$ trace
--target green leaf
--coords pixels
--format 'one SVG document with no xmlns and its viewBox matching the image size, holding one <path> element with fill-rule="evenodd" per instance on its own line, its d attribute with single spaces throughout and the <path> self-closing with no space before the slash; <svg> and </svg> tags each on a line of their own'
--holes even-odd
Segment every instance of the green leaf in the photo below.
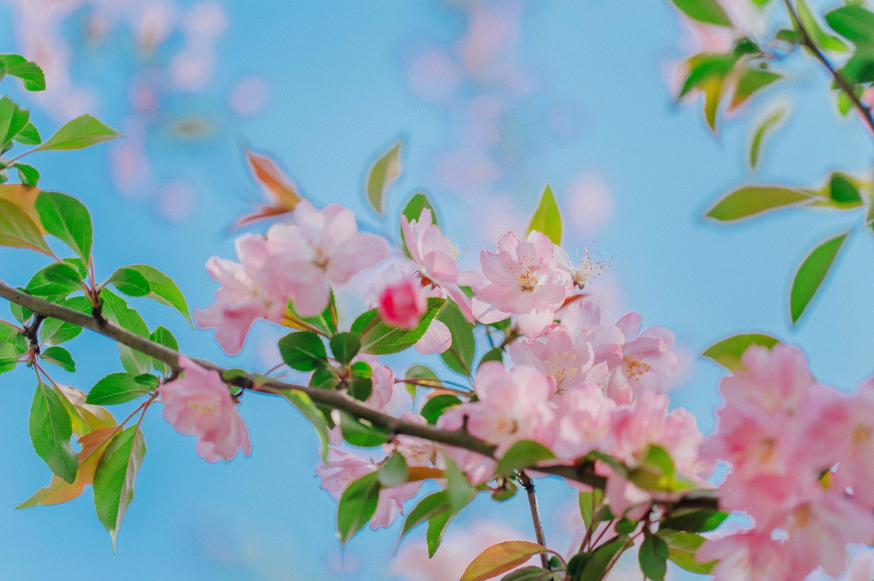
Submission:
<svg viewBox="0 0 874 581">
<path fill-rule="evenodd" d="M 409 330 L 389 326 L 379 319 L 375 310 L 366 311 L 353 322 L 351 331 L 361 336 L 362 352 L 377 355 L 391 354 L 401 352 L 414 345 L 424 334 L 439 310 L 446 303 L 445 298 L 428 298 L 428 308 L 416 328 Z"/>
<path fill-rule="evenodd" d="M 760 161 L 762 146 L 767 138 L 785 118 L 788 113 L 788 108 L 780 108 L 765 116 L 757 126 L 750 144 L 749 151 L 749 162 L 751 170 L 756 170 Z"/>
<path fill-rule="evenodd" d="M 776 338 L 764 334 L 752 333 L 750 334 L 740 334 L 722 340 L 712 345 L 703 352 L 702 356 L 710 358 L 716 363 L 730 370 L 742 369 L 741 357 L 748 348 L 753 345 L 759 345 L 770 348 L 781 342 Z"/>
<path fill-rule="evenodd" d="M 51 318 L 47 318 L 40 327 L 39 334 L 40 342 L 42 346 L 58 345 L 74 338 L 82 332 L 82 328 L 71 323 Z M 91 303 L 85 296 L 78 296 L 67 299 L 55 300 L 53 302 L 83 313 L 91 313 Z"/>
<path fill-rule="evenodd" d="M 379 496 L 380 484 L 376 472 L 367 475 L 349 485 L 341 497 L 338 507 L 338 531 L 341 542 L 344 544 L 372 518 L 376 510 Z"/>
<path fill-rule="evenodd" d="M 499 474 L 509 475 L 514 471 L 532 466 L 540 462 L 555 459 L 555 455 L 547 448 L 541 444 L 537 442 L 529 440 L 521 440 L 512 445 L 502 457 L 499 461 L 496 471 Z"/>
<path fill-rule="evenodd" d="M 360 377 L 356 376 L 357 377 L 352 377 L 349 385 L 348 392 L 351 397 L 360 401 L 365 401 L 370 398 L 373 391 L 373 382 L 371 378 Z"/>
<path fill-rule="evenodd" d="M 155 388 L 138 380 L 138 376 L 128 373 L 119 372 L 108 375 L 97 382 L 88 394 L 86 403 L 100 406 L 121 404 L 149 394 Z"/>
<path fill-rule="evenodd" d="M 645 529 L 644 539 L 639 550 L 639 563 L 642 571 L 647 578 L 656 581 L 663 581 L 666 573 L 666 562 L 669 555 L 669 549 L 664 540 Z"/>
<path fill-rule="evenodd" d="M 0 342 L 0 373 L 3 373 L 14 370 L 17 366 L 19 360 L 27 349 L 26 338 L 23 347 L 24 347 L 24 351 L 20 350 L 16 345 L 11 342 Z M 6 327 L 5 325 L 0 325 L 0 329 Z"/>
<path fill-rule="evenodd" d="M 819 289 L 850 232 L 846 232 L 827 240 L 816 247 L 804 260 L 795 275 L 790 294 L 790 311 L 792 322 L 796 324 Z"/>
<path fill-rule="evenodd" d="M 500 581 L 546 581 L 554 578 L 556 574 L 554 571 L 544 569 L 540 567 L 532 566 L 527 566 L 516 570 L 503 577 Z"/>
<path fill-rule="evenodd" d="M 709 574 L 717 562 L 699 563 L 695 557 L 696 552 L 707 539 L 698 534 L 685 532 L 676 532 L 669 530 L 660 529 L 657 535 L 664 539 L 669 548 L 669 559 L 683 569 L 700 574 Z"/>
<path fill-rule="evenodd" d="M 44 239 L 39 226 L 29 215 L 18 206 L 7 200 L 0 199 L 0 246 L 5 246 L 33 250 L 51 256 L 52 252 Z"/>
<path fill-rule="evenodd" d="M 405 536 L 408 532 L 420 524 L 436 516 L 446 512 L 450 512 L 450 508 L 449 499 L 447 491 L 443 490 L 429 495 L 424 498 L 408 513 L 403 526 L 401 537 Z"/>
<path fill-rule="evenodd" d="M 470 376 L 475 352 L 476 343 L 473 332 L 474 325 L 467 320 L 455 302 L 447 300 L 438 313 L 436 318 L 445 324 L 451 333 L 452 341 L 449 349 L 441 353 L 441 357 L 449 368 L 465 376 Z"/>
<path fill-rule="evenodd" d="M 441 416 L 446 409 L 461 404 L 461 400 L 456 396 L 449 394 L 439 394 L 430 398 L 421 409 L 421 415 L 427 420 L 429 424 L 436 424 L 437 419 Z"/>
<path fill-rule="evenodd" d="M 807 34 L 816 45 L 826 51 L 841 52 L 846 52 L 849 50 L 846 44 L 838 37 L 827 34 L 820 25 L 818 21 L 807 5 L 804 0 L 796 0 L 796 5 L 798 17 Z"/>
<path fill-rule="evenodd" d="M 146 294 L 142 295 L 177 310 L 191 324 L 192 322 L 188 306 L 183 294 L 174 281 L 168 276 L 154 267 L 147 265 L 139 264 L 125 267 L 128 271 L 135 271 L 141 275 L 148 283 L 150 291 Z"/>
<path fill-rule="evenodd" d="M 15 102 L 4 96 L 0 100 L 0 148 L 10 142 L 28 124 L 30 114 L 28 110 L 21 109 Z"/>
<path fill-rule="evenodd" d="M 406 482 L 408 474 L 408 470 L 406 462 L 403 456 L 399 453 L 395 451 L 379 469 L 377 473 L 379 483 L 384 487 L 388 487 L 397 486 Z"/>
<path fill-rule="evenodd" d="M 851 177 L 839 172 L 833 172 L 830 177 L 828 190 L 831 198 L 838 205 L 853 207 L 860 207 L 863 203 L 858 187 L 854 182 Z"/>
<path fill-rule="evenodd" d="M 336 371 L 332 366 L 317 368 L 311 376 L 309 386 L 323 389 L 332 390 L 338 387 L 339 381 Z"/>
<path fill-rule="evenodd" d="M 695 558 L 695 553 L 671 548 L 668 557 L 673 563 L 685 570 L 702 575 L 709 575 L 712 571 L 718 561 L 714 561 L 706 563 L 701 563 Z"/>
<path fill-rule="evenodd" d="M 617 537 L 599 546 L 591 555 L 579 576 L 577 581 L 600 581 L 618 557 L 632 542 L 625 538 Z"/>
<path fill-rule="evenodd" d="M 24 57 L 14 54 L 5 54 L 0 56 L 0 61 L 3 65 L 5 70 L 5 74 L 16 77 L 22 80 L 24 88 L 29 91 L 40 91 L 45 90 L 46 84 L 44 74 L 41 68 L 35 62 L 27 61 Z"/>
<path fill-rule="evenodd" d="M 698 533 L 709 532 L 714 530 L 720 526 L 729 516 L 727 512 L 702 509 L 680 511 L 661 521 L 662 527 L 680 531 Z"/>
<path fill-rule="evenodd" d="M 76 366 L 71 354 L 64 348 L 57 346 L 51 346 L 41 351 L 40 356 L 45 361 L 50 362 L 60 367 L 69 372 L 76 372 Z"/>
<path fill-rule="evenodd" d="M 429 521 L 426 534 L 426 540 L 428 548 L 429 558 L 433 557 L 442 542 L 443 536 L 449 523 L 455 515 L 451 510 L 432 517 Z"/>
<path fill-rule="evenodd" d="M 825 19 L 829 26 L 836 32 L 859 47 L 867 47 L 874 46 L 874 14 L 865 8 L 858 6 L 844 6 L 831 11 L 825 14 Z"/>
<path fill-rule="evenodd" d="M 401 150 L 402 142 L 398 141 L 387 151 L 379 157 L 368 172 L 366 183 L 367 198 L 374 209 L 380 214 L 384 213 L 384 203 L 386 191 L 390 184 L 398 178 L 401 172 Z"/>
<path fill-rule="evenodd" d="M 595 490 L 579 493 L 579 504 L 581 516 L 585 525 L 590 528 L 597 510 L 603 500 L 603 491 L 599 489 L 593 489 Z"/>
<path fill-rule="evenodd" d="M 704 215 L 722 223 L 751 217 L 772 210 L 800 204 L 811 201 L 811 195 L 796 189 L 777 186 L 746 186 L 732 192 L 725 196 Z"/>
<path fill-rule="evenodd" d="M 11 166 L 16 169 L 18 174 L 19 180 L 23 185 L 34 186 L 38 185 L 40 174 L 38 170 L 32 166 L 20 163 L 16 163 Z"/>
<path fill-rule="evenodd" d="M 302 331 L 288 334 L 279 340 L 278 347 L 284 362 L 292 368 L 301 371 L 311 371 L 321 367 L 327 366 L 327 353 L 321 338 L 313 331 Z"/>
<path fill-rule="evenodd" d="M 341 412 L 341 420 L 340 425 L 342 434 L 345 441 L 351 445 L 361 447 L 372 447 L 379 446 L 385 443 L 389 440 L 389 433 L 385 429 L 375 425 L 366 420 L 356 418 L 345 412 Z"/>
<path fill-rule="evenodd" d="M 121 135 L 91 115 L 84 115 L 65 124 L 47 140 L 39 146 L 36 150 L 72 150 L 84 148 L 106 141 L 120 137 Z"/>
<path fill-rule="evenodd" d="M 82 279 L 79 275 L 79 271 L 72 265 L 65 262 L 52 263 L 35 273 L 24 289 L 31 295 L 56 299 L 63 298 L 75 291 L 83 290 Z"/>
<path fill-rule="evenodd" d="M 28 122 L 14 138 L 15 141 L 27 145 L 38 145 L 41 141 L 41 137 L 37 129 L 32 122 Z"/>
<path fill-rule="evenodd" d="M 869 205 L 867 210 L 865 219 L 866 227 L 874 234 L 874 197 L 869 201 Z"/>
<path fill-rule="evenodd" d="M 339 362 L 343 364 L 348 364 L 356 356 L 360 349 L 361 343 L 358 335 L 348 332 L 335 334 L 330 340 L 329 343 L 333 356 Z"/>
<path fill-rule="evenodd" d="M 561 244 L 562 236 L 562 220 L 560 210 L 552 190 L 551 186 L 547 183 L 542 194 L 537 208 L 530 221 L 527 231 L 529 233 L 534 230 L 538 231 L 546 235 L 554 244 Z"/>
<path fill-rule="evenodd" d="M 59 239 L 76 252 L 86 265 L 90 263 L 90 258 L 92 243 L 92 226 L 90 214 L 87 209 L 79 200 L 61 193 L 43 191 L 36 198 L 35 207 L 41 222 L 46 231 Z"/>
<path fill-rule="evenodd" d="M 124 299 L 105 288 L 100 293 L 103 304 L 103 313 L 109 321 L 144 338 L 150 338 L 150 332 L 145 322 L 136 310 L 129 307 Z M 133 350 L 119 342 L 118 347 L 121 360 L 125 370 L 132 374 L 137 375 L 148 373 L 151 369 L 151 358 L 147 355 Z"/>
<path fill-rule="evenodd" d="M 30 413 L 29 430 L 32 443 L 37 455 L 44 460 L 53 473 L 69 483 L 74 482 L 78 466 L 78 460 L 70 445 L 70 439 L 72 435 L 72 425 L 70 417 L 60 398 L 62 397 L 55 389 L 40 381 L 35 391 Z"/>
<path fill-rule="evenodd" d="M 732 28 L 733 26 L 725 11 L 721 6 L 717 0 L 671 0 L 676 7 L 687 16 L 693 20 L 707 24 Z"/>
<path fill-rule="evenodd" d="M 721 83 L 728 73 L 732 71 L 739 58 L 737 54 L 703 53 L 689 58 L 687 62 L 689 72 L 677 98 L 682 98 L 694 89 L 704 90 L 715 81 Z"/>
<path fill-rule="evenodd" d="M 150 340 L 175 351 L 179 350 L 178 342 L 172 332 L 163 326 L 159 326 L 150 334 Z M 172 372 L 170 366 L 163 362 L 153 358 L 152 363 L 155 370 L 166 377 Z"/>
<path fill-rule="evenodd" d="M 106 284 L 112 284 L 121 292 L 126 295 L 133 297 L 139 297 L 147 295 L 151 289 L 149 283 L 143 275 L 135 269 L 128 267 L 123 267 L 116 270 L 107 281 Z"/>
<path fill-rule="evenodd" d="M 94 475 L 93 486 L 94 499 L 97 516 L 111 534 L 113 547 L 115 551 L 118 532 L 127 509 L 134 496 L 134 484 L 146 450 L 144 436 L 136 424 L 126 429 L 113 438 L 107 447 L 98 464 Z"/>
<path fill-rule="evenodd" d="M 303 392 L 292 390 L 283 391 L 283 395 L 311 423 L 315 429 L 321 443 L 321 457 L 323 462 L 327 461 L 327 455 L 329 450 L 328 431 L 328 426 L 325 417 L 312 400 L 309 395 Z"/>
<path fill-rule="evenodd" d="M 302 317 L 295 312 L 291 303 L 283 317 L 283 325 L 300 330 L 311 330 L 313 327 L 319 331 L 330 337 L 337 333 L 336 320 L 336 306 L 334 294 L 331 292 L 329 303 L 325 309 L 319 316 L 313 317 Z"/>
<path fill-rule="evenodd" d="M 730 104 L 730 108 L 734 109 L 740 106 L 744 103 L 757 92 L 767 86 L 783 78 L 781 74 L 769 70 L 765 70 L 752 66 L 748 66 L 740 72 L 734 94 Z"/>
</svg>

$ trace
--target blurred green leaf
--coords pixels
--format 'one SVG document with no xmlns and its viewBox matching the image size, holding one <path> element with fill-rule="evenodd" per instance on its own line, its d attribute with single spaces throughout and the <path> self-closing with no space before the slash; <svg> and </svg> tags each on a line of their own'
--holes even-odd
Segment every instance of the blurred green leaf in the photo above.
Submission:
<svg viewBox="0 0 874 581">
<path fill-rule="evenodd" d="M 778 186 L 745 186 L 726 195 L 707 211 L 705 216 L 721 222 L 727 222 L 743 219 L 773 210 L 800 204 L 811 201 L 812 196 L 800 190 Z"/>
<path fill-rule="evenodd" d="M 381 155 L 369 170 L 366 182 L 366 189 L 367 197 L 374 209 L 380 214 L 384 213 L 384 204 L 386 192 L 390 184 L 398 178 L 401 172 L 401 152 L 402 142 L 398 141 L 387 151 Z"/>
<path fill-rule="evenodd" d="M 702 23 L 725 27 L 732 28 L 733 26 L 728 16 L 717 0 L 671 0 L 674 5 L 689 18 Z"/>
<path fill-rule="evenodd" d="M 796 6 L 798 17 L 807 34 L 815 44 L 823 50 L 835 52 L 848 52 L 849 50 L 846 44 L 838 37 L 826 33 L 804 0 L 796 0 Z"/>
<path fill-rule="evenodd" d="M 739 334 L 719 341 L 708 348 L 701 355 L 710 358 L 716 363 L 732 371 L 742 368 L 741 359 L 744 352 L 752 345 L 758 345 L 770 348 L 781 342 L 777 339 L 768 335 L 754 333 L 752 334 Z"/>
<path fill-rule="evenodd" d="M 790 294 L 790 311 L 792 322 L 797 323 L 823 282 L 849 233 L 846 232 L 825 241 L 816 247 L 804 260 L 795 275 Z"/>
<path fill-rule="evenodd" d="M 382 486 L 387 487 L 397 486 L 406 482 L 408 474 L 407 464 L 403 456 L 399 453 L 395 451 L 379 469 L 377 473 L 379 482 Z"/>
<path fill-rule="evenodd" d="M 537 208 L 532 217 L 527 230 L 528 233 L 534 230 L 538 231 L 546 235 L 554 244 L 561 244 L 562 236 L 562 220 L 560 210 L 553 192 L 551 186 L 547 183 L 542 194 Z"/>
<path fill-rule="evenodd" d="M 825 19 L 829 26 L 836 32 L 857 46 L 874 46 L 874 14 L 862 6 L 855 5 L 840 7 L 825 14 Z"/>
<path fill-rule="evenodd" d="M 29 91 L 40 91 L 45 90 L 46 84 L 44 74 L 41 68 L 35 62 L 27 61 L 24 57 L 14 54 L 5 54 L 0 56 L 0 63 L 2 63 L 6 75 L 18 77 L 21 80 L 25 89 Z"/>
<path fill-rule="evenodd" d="M 552 460 L 556 457 L 548 448 L 537 442 L 529 440 L 522 440 L 513 444 L 504 454 L 500 459 L 496 471 L 499 474 L 509 475 L 516 470 L 520 470 L 534 465 L 542 461 Z"/>
<path fill-rule="evenodd" d="M 647 579 L 654 581 L 663 581 L 666 573 L 666 562 L 669 556 L 669 549 L 664 540 L 657 536 L 652 534 L 648 529 L 644 529 L 644 538 L 639 550 L 639 563 L 642 571 Z"/>
<path fill-rule="evenodd" d="M 785 118 L 788 113 L 788 108 L 779 108 L 763 118 L 756 127 L 749 148 L 749 161 L 750 167 L 754 172 L 757 168 L 761 157 L 761 150 L 766 139 L 777 127 Z"/>
</svg>

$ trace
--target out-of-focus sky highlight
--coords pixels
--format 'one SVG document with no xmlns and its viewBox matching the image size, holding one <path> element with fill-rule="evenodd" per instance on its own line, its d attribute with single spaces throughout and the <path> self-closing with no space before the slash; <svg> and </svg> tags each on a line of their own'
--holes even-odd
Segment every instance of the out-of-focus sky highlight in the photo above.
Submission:
<svg viewBox="0 0 874 581">
<path fill-rule="evenodd" d="M 611 319 L 636 310 L 647 325 L 665 326 L 676 333 L 681 365 L 671 401 L 694 412 L 705 435 L 713 429 L 720 370 L 697 355 L 713 342 L 740 331 L 763 331 L 804 347 L 818 378 L 847 391 L 874 371 L 874 238 L 858 226 L 811 311 L 796 329 L 789 325 L 787 293 L 796 266 L 818 241 L 854 225 L 858 216 L 791 211 L 728 227 L 705 222 L 700 215 L 719 195 L 749 180 L 814 186 L 831 170 L 868 172 L 870 138 L 855 119 L 839 120 L 821 70 L 797 66 L 779 93 L 794 114 L 767 145 L 759 173 L 750 176 L 745 157 L 750 130 L 771 101 L 756 99 L 712 136 L 697 104 L 675 104 L 671 68 L 688 52 L 689 34 L 667 1 L 547 0 L 385 0 L 377 2 L 256 0 L 0 0 L 0 53 L 19 52 L 46 65 L 49 90 L 45 95 L 24 94 L 10 78 L 2 86 L 30 110 L 44 135 L 79 113 L 91 112 L 126 135 L 125 139 L 78 152 L 35 154 L 44 187 L 82 198 L 94 217 L 96 266 L 105 279 L 119 265 L 148 263 L 173 276 L 194 308 L 209 305 L 215 288 L 203 265 L 210 256 L 234 257 L 231 223 L 261 196 L 243 161 L 245 147 L 272 155 L 316 205 L 338 202 L 354 209 L 363 228 L 396 237 L 399 209 L 414 191 L 427 191 L 436 204 L 445 233 L 463 250 L 463 267 L 507 229 L 523 230 L 545 183 L 552 184 L 565 215 L 565 247 L 573 258 L 592 245 L 612 266 L 592 287 Z M 452 525 L 435 560 L 426 562 L 422 529 L 407 538 L 392 559 L 401 525 L 376 532 L 364 530 L 342 551 L 336 536 L 335 503 L 316 480 L 317 440 L 310 425 L 286 403 L 249 394 L 240 409 L 252 435 L 253 455 L 214 466 L 196 457 L 193 439 L 181 436 L 153 408 L 143 424 L 148 450 L 114 556 L 108 534 L 95 516 L 90 491 L 64 506 L 13 510 L 50 479 L 49 471 L 33 451 L 26 427 L 35 378 L 23 367 L 0 378 L 0 466 L 0 579 L 69 581 L 406 579 L 414 581 L 456 580 L 466 564 L 490 542 L 534 536 L 523 497 L 498 505 L 484 495 Z M 179 315 L 158 305 L 136 302 L 149 324 L 170 327 L 186 353 L 235 367 L 266 369 L 278 360 L 270 345 L 284 332 L 269 324 L 257 324 L 241 357 L 225 357 L 208 331 L 192 331 Z M 403 174 L 390 191 L 385 218 L 369 211 L 363 193 L 364 174 L 377 155 L 403 138 Z M 70 345 L 80 372 L 57 377 L 85 390 L 119 366 L 113 343 L 87 332 Z M 550 543 L 565 550 L 576 525 L 576 492 L 546 479 L 538 485 Z M 22 287 L 44 261 L 24 251 L 2 249 L 0 279 Z"/>
</svg>

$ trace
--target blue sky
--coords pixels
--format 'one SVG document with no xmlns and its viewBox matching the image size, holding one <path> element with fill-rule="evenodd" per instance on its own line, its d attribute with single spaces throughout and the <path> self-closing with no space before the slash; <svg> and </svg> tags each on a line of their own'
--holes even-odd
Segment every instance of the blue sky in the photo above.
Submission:
<svg viewBox="0 0 874 581">
<path fill-rule="evenodd" d="M 746 144 L 756 116 L 748 112 L 726 124 L 717 138 L 707 131 L 698 107 L 676 107 L 664 79 L 665 63 L 680 56 L 678 19 L 665 1 L 627 4 L 599 0 L 547 0 L 525 8 L 514 58 L 528 72 L 537 91 L 516 101 L 511 115 L 515 159 L 498 187 L 523 215 L 531 211 L 544 184 L 550 182 L 561 199 L 575 175 L 594 171 L 609 184 L 615 206 L 613 221 L 595 240 L 597 250 L 612 260 L 611 273 L 625 304 L 643 315 L 645 324 L 669 327 L 683 348 L 695 355 L 717 339 L 742 331 L 762 330 L 803 346 L 819 379 L 847 390 L 872 372 L 874 238 L 859 227 L 860 216 L 791 211 L 730 228 L 703 222 L 699 215 L 724 191 L 751 180 L 814 186 L 834 168 L 862 174 L 869 171 L 871 141 L 857 122 L 837 120 L 822 72 L 809 62 L 796 64 L 783 92 L 795 113 L 767 147 L 763 166 L 753 179 L 745 165 Z M 446 109 L 419 100 L 408 89 L 404 57 L 423 43 L 453 41 L 464 29 L 456 13 L 437 1 L 225 2 L 230 27 L 217 46 L 219 58 L 214 85 L 202 98 L 177 98 L 168 105 L 170 113 L 204 115 L 217 127 L 214 138 L 187 145 L 157 134 L 149 143 L 150 154 L 168 175 L 183 176 L 197 189 L 191 216 L 181 224 L 170 221 L 145 202 L 121 197 L 108 174 L 106 146 L 69 154 L 43 153 L 33 159 L 43 173 L 42 187 L 75 194 L 89 206 L 95 223 L 95 257 L 104 277 L 119 265 L 148 262 L 174 277 L 194 307 L 209 305 L 215 287 L 202 266 L 210 255 L 233 256 L 232 241 L 224 229 L 244 207 L 240 194 L 254 191 L 239 153 L 244 143 L 275 155 L 316 203 L 341 202 L 367 215 L 361 191 L 365 168 L 377 152 L 399 136 L 406 138 L 405 173 L 393 189 L 387 225 L 369 214 L 367 223 L 394 233 L 397 209 L 411 191 L 424 187 L 434 197 L 449 236 L 475 254 L 484 241 L 478 231 L 494 200 L 481 187 L 460 191 L 439 187 L 433 161 L 454 139 L 453 117 Z M 334 524 L 335 505 L 314 478 L 316 440 L 309 425 L 288 406 L 274 399 L 246 396 L 242 408 L 254 445 L 253 456 L 214 467 L 196 457 L 193 440 L 177 435 L 155 409 L 144 422 L 148 451 L 114 556 L 107 533 L 94 515 L 89 492 L 64 506 L 16 511 L 12 508 L 49 480 L 49 472 L 30 447 L 26 423 L 34 380 L 28 369 L 0 376 L 2 435 L 0 462 L 9 472 L 0 483 L 0 579 L 134 580 L 163 578 L 199 580 L 382 578 L 399 530 L 362 533 L 345 550 L 346 563 L 358 564 L 352 574 L 324 564 L 340 559 Z M 82 54 L 73 67 L 74 78 L 100 90 L 94 113 L 116 127 L 123 123 L 125 83 L 134 54 L 121 34 Z M 851 226 L 856 228 L 818 302 L 799 327 L 789 326 L 787 293 L 794 269 L 817 242 Z M 157 305 L 141 304 L 147 322 L 171 327 L 186 352 L 236 366 L 260 365 L 254 349 L 233 360 L 223 355 L 208 332 L 192 332 L 178 315 Z M 719 369 L 698 359 L 673 402 L 694 412 L 704 433 L 712 429 Z M 84 389 L 118 367 L 112 343 L 87 333 L 70 345 L 81 371 L 63 380 Z M 250 73 L 264 78 L 271 90 L 268 105 L 253 118 L 230 118 L 221 105 L 221 88 Z M 22 286 L 43 261 L 22 251 L 0 250 L 0 279 Z M 506 519 L 527 534 L 528 525 L 520 498 L 499 507 L 483 498 L 471 512 Z M 564 487 L 545 483 L 544 513 L 551 522 L 573 496 Z M 547 113 L 557 109 L 570 116 L 575 133 L 562 139 L 545 129 Z M 12 9 L 0 6 L 0 52 L 15 52 Z M 593 237 L 574 230 L 564 246 L 572 249 L 590 244 Z M 57 123 L 35 106 L 34 115 L 44 134 Z M 261 325 L 255 331 L 274 338 L 278 332 Z M 755 101 L 754 112 L 770 102 Z"/>
</svg>

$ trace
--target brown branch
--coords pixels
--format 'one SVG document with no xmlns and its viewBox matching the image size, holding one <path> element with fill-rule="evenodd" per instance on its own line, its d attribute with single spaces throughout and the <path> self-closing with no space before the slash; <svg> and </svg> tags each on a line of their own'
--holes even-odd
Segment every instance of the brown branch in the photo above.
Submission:
<svg viewBox="0 0 874 581">
<path fill-rule="evenodd" d="M 869 106 L 865 105 L 856 94 L 853 86 L 831 63 L 815 43 L 807 31 L 802 24 L 799 17 L 790 0 L 784 0 L 785 5 L 793 22 L 801 37 L 802 44 L 811 51 L 827 70 L 839 87 L 849 98 L 873 134 L 874 134 L 874 117 Z"/>
<path fill-rule="evenodd" d="M 403 434 L 471 451 L 494 458 L 496 447 L 470 435 L 465 430 L 447 431 L 428 424 L 420 424 L 389 415 L 368 406 L 340 392 L 270 380 L 257 384 L 250 378 L 242 376 L 225 380 L 230 384 L 256 392 L 279 395 L 286 391 L 297 391 L 305 393 L 315 402 L 331 408 L 340 410 L 378 426 L 394 434 Z M 177 374 L 181 369 L 178 362 L 180 353 L 124 329 L 108 321 L 101 326 L 93 316 L 30 295 L 0 281 L 0 297 L 29 309 L 39 316 L 65 321 L 105 336 L 168 365 Z M 596 488 L 604 488 L 606 481 L 605 477 L 595 474 L 590 466 L 558 466 L 536 467 L 535 471 L 560 477 Z M 718 502 L 715 496 L 707 494 L 697 494 L 681 499 L 674 507 L 718 509 Z M 208 361 L 197 359 L 198 364 L 223 374 L 226 369 Z"/>
<path fill-rule="evenodd" d="M 523 471 L 521 471 L 519 477 L 520 482 L 526 491 L 535 532 L 535 537 L 538 544 L 546 548 L 546 543 L 545 536 L 534 485 L 530 477 Z M 541 553 L 540 556 L 542 567 L 549 570 L 549 558 L 545 553 Z"/>
</svg>

